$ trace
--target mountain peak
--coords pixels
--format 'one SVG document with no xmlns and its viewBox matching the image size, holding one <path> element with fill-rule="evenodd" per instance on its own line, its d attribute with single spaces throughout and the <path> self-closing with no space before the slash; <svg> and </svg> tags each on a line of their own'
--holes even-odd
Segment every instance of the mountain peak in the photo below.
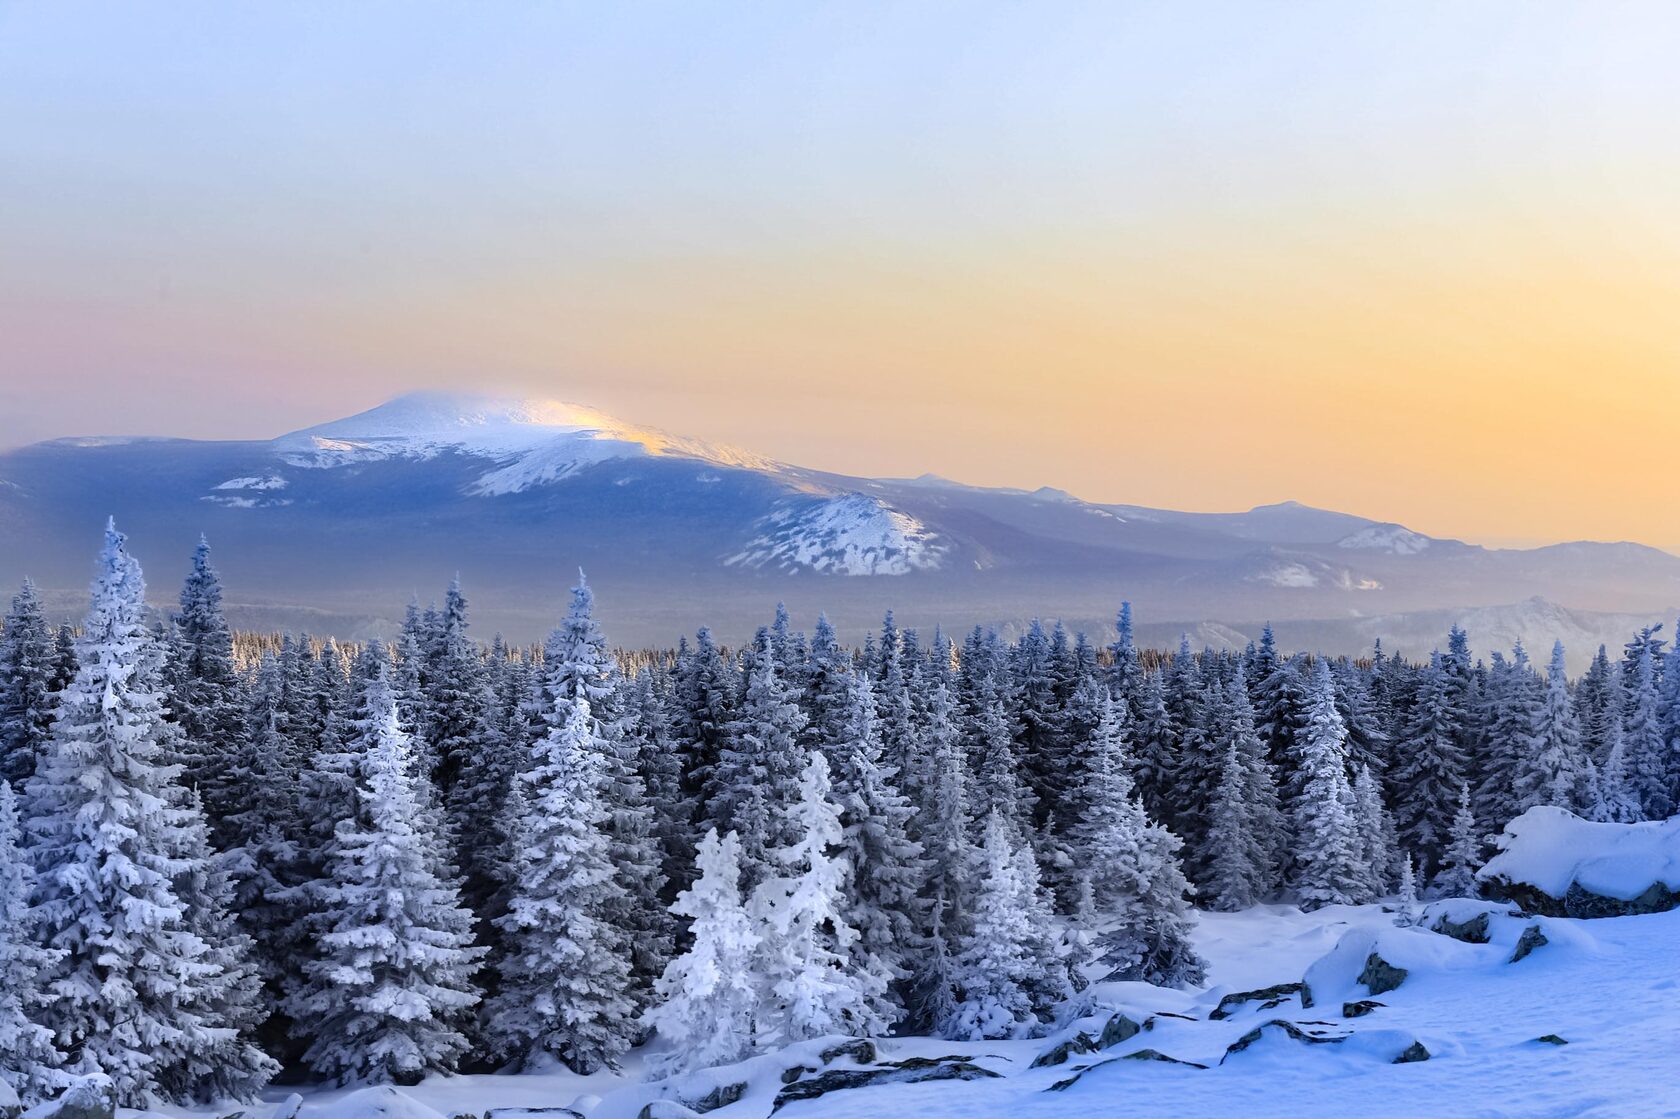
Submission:
<svg viewBox="0 0 1680 1119">
<path fill-rule="evenodd" d="M 586 405 L 542 398 L 503 398 L 478 394 L 420 391 L 405 394 L 361 413 L 290 433 L 273 441 L 273 445 L 293 467 L 326 468 L 351 462 L 398 458 L 429 458 L 448 452 L 495 460 L 502 467 L 483 476 L 477 488 L 481 493 L 508 493 L 563 477 L 588 463 L 649 455 L 691 458 L 717 465 L 762 470 L 776 469 L 777 464 L 749 452 L 626 423 Z"/>
</svg>

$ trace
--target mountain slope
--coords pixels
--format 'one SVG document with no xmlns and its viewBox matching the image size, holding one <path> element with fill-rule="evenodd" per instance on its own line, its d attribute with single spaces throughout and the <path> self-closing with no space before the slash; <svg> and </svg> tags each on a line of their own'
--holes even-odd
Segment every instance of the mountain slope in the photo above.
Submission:
<svg viewBox="0 0 1680 1119">
<path fill-rule="evenodd" d="M 1187 513 L 1084 501 L 1060 491 L 977 488 L 935 478 L 867 479 L 809 470 L 739 450 L 629 424 L 581 405 L 424 393 L 268 441 L 75 438 L 0 453 L 0 580 L 13 584 L 26 573 L 70 604 L 81 594 L 99 525 L 114 513 L 148 562 L 154 588 L 169 588 L 200 532 L 209 534 L 233 600 L 255 620 L 356 634 L 395 620 L 412 593 L 429 598 L 458 571 L 472 596 L 479 625 L 524 641 L 543 632 L 580 563 L 596 583 L 622 642 L 668 641 L 704 622 L 738 641 L 782 598 L 805 619 L 824 609 L 853 639 L 894 606 L 904 623 L 925 628 L 1059 616 L 1097 632 L 1128 597 L 1144 619 L 1208 619 L 1244 630 L 1257 620 L 1351 619 L 1498 605 L 1537 595 L 1575 610 L 1666 613 L 1680 598 L 1680 558 L 1636 545 L 1579 543 L 1531 550 L 1498 550 L 1429 537 L 1387 522 L 1286 503 L 1230 514 Z"/>
</svg>

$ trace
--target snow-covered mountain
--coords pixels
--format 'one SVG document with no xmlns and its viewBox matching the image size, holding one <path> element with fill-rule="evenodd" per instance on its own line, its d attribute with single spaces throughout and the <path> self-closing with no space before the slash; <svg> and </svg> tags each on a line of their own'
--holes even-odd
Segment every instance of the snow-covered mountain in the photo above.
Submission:
<svg viewBox="0 0 1680 1119">
<path fill-rule="evenodd" d="M 927 628 L 1056 616 L 1100 634 L 1121 599 L 1134 600 L 1142 621 L 1191 621 L 1242 634 L 1264 618 L 1371 636 L 1363 620 L 1492 607 L 1538 596 L 1572 610 L 1660 616 L 1680 601 L 1680 558 L 1639 545 L 1578 543 L 1528 550 L 1494 550 L 1427 536 L 1390 522 L 1284 502 L 1234 514 L 1189 513 L 1086 501 L 1060 490 L 981 488 L 939 478 L 873 479 L 836 475 L 621 421 L 581 404 L 418 392 L 358 414 L 261 442 L 85 437 L 57 440 L 0 454 L 0 579 L 13 583 L 27 573 L 70 603 L 80 595 L 99 526 L 114 512 L 145 559 L 159 593 L 170 584 L 168 556 L 186 557 L 201 531 L 210 535 L 238 617 L 253 625 L 284 625 L 356 635 L 389 625 L 413 594 L 429 598 L 459 571 L 483 628 L 500 627 L 519 640 L 540 634 L 579 564 L 589 571 L 623 641 L 668 641 L 704 622 L 738 640 L 781 599 L 807 620 L 823 609 L 854 639 L 892 606 L 903 623 Z"/>
</svg>

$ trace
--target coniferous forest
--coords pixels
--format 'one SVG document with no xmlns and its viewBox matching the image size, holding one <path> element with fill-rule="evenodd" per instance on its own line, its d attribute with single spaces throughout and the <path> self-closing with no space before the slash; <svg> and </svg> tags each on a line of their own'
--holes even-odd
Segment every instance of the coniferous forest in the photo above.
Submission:
<svg viewBox="0 0 1680 1119">
<path fill-rule="evenodd" d="M 703 629 L 671 650 L 614 650 L 583 577 L 540 649 L 477 638 L 458 582 L 435 608 L 412 608 L 396 642 L 357 644 L 230 632 L 207 544 L 198 547 L 173 610 L 150 610 L 139 564 L 113 525 L 99 554 L 87 615 L 77 627 L 51 625 L 29 583 L 12 598 L 0 640 L 0 1072 L 25 1101 L 49 1097 L 73 1075 L 108 1074 L 125 1106 L 250 1098 L 271 1080 L 412 1083 L 435 1071 L 532 1067 L 553 1058 L 582 1073 L 608 1067 L 656 1034 L 664 1041 L 651 1072 L 669 1076 L 811 1037 L 919 1033 L 966 1041 L 1034 1036 L 1075 1014 L 1093 975 L 1175 986 L 1200 982 L 1204 967 L 1189 939 L 1195 912 L 1288 901 L 1305 909 L 1405 895 L 1470 896 L 1494 834 L 1526 809 L 1548 804 L 1611 823 L 1669 817 L 1680 792 L 1680 663 L 1653 626 L 1570 681 L 1560 644 L 1538 665 L 1522 647 L 1475 661 L 1461 630 L 1421 664 L 1375 649 L 1362 661 L 1283 651 L 1267 636 L 1241 652 L 1137 649 L 1125 605 L 1111 645 L 1035 622 L 1013 643 L 982 627 L 958 635 L 899 629 L 890 614 L 860 649 L 842 645 L 824 618 L 799 633 L 784 610 L 737 649 Z"/>
</svg>

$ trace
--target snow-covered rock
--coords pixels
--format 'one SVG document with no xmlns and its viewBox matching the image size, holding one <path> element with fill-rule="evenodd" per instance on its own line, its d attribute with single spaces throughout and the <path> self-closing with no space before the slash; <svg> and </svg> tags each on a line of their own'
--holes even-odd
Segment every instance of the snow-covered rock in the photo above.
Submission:
<svg viewBox="0 0 1680 1119">
<path fill-rule="evenodd" d="M 116 1089 L 111 1078 L 102 1074 L 79 1077 L 54 1100 L 39 1105 L 24 1113 L 24 1119 L 113 1119 L 116 1108 Z"/>
<path fill-rule="evenodd" d="M 913 571 L 938 569 L 948 549 L 942 539 L 919 520 L 868 494 L 850 493 L 814 502 L 783 506 L 761 522 L 761 534 L 750 541 L 743 551 L 728 558 L 725 563 L 750 567 L 771 567 L 843 575 L 904 575 Z"/>
<path fill-rule="evenodd" d="M 443 1114 L 396 1087 L 382 1085 L 362 1089 L 342 1097 L 311 1113 L 311 1119 L 447 1119 Z"/>
<path fill-rule="evenodd" d="M 1654 912 L 1680 907 L 1680 818 L 1631 824 L 1600 823 L 1584 820 L 1561 808 L 1535 807 L 1509 823 L 1497 841 L 1500 851 L 1477 875 L 1486 891 L 1536 911 L 1556 916 L 1590 917 Z"/>
</svg>

